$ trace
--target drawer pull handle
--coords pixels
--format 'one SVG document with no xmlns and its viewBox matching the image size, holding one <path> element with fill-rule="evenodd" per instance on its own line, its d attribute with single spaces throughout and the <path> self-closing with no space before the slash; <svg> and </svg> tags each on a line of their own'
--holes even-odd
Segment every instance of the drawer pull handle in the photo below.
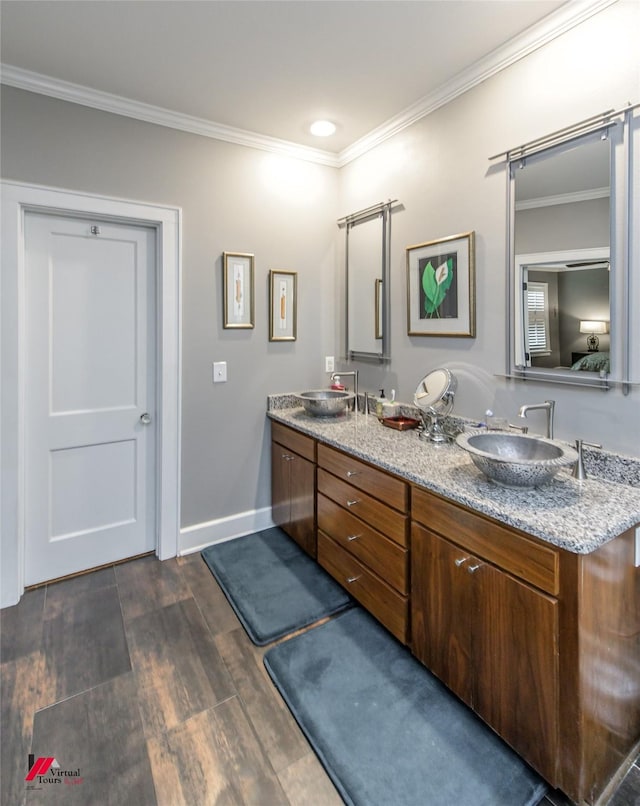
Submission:
<svg viewBox="0 0 640 806">
<path fill-rule="evenodd" d="M 361 472 L 362 471 L 347 471 L 346 475 L 349 479 L 350 478 L 353 476 L 359 475 Z"/>
<path fill-rule="evenodd" d="M 361 502 L 357 499 L 352 499 L 354 500 L 347 500 L 347 506 L 350 507 L 357 505 L 357 504 Z"/>
<path fill-rule="evenodd" d="M 469 557 L 461 557 L 463 558 L 459 558 L 454 561 L 456 566 L 459 567 L 469 560 Z"/>
<path fill-rule="evenodd" d="M 361 578 L 359 577 L 361 576 L 354 576 L 346 578 L 347 583 L 351 584 Z"/>
<path fill-rule="evenodd" d="M 467 569 L 468 573 L 472 574 L 476 572 L 482 565 L 482 563 L 478 563 L 467 567 Z"/>
<path fill-rule="evenodd" d="M 347 536 L 347 541 L 351 542 L 357 539 L 362 536 L 359 534 L 353 534 L 355 535 L 351 535 Z"/>
<path fill-rule="evenodd" d="M 293 456 L 286 454 L 282 454 L 282 457 L 280 457 L 286 461 L 291 461 L 293 458 Z"/>
</svg>

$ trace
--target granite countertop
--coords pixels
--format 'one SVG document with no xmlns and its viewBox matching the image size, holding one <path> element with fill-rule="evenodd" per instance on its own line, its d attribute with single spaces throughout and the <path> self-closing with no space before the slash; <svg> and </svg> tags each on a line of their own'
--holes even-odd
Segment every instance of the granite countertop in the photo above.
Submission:
<svg viewBox="0 0 640 806">
<path fill-rule="evenodd" d="M 540 489 L 516 490 L 501 487 L 489 481 L 474 465 L 466 452 L 455 444 L 436 445 L 420 438 L 415 430 L 401 432 L 381 425 L 374 415 L 350 412 L 337 417 L 319 418 L 307 415 L 302 408 L 292 406 L 288 396 L 272 397 L 268 404 L 268 417 L 387 470 L 409 481 L 573 553 L 587 554 L 640 522 L 640 487 L 594 478 L 576 481 L 569 470 L 561 470 L 552 482 Z"/>
</svg>

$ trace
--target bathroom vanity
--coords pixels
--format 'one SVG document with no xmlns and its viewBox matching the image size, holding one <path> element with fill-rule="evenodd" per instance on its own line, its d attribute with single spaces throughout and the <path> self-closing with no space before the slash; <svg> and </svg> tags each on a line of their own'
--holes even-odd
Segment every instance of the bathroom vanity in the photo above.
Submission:
<svg viewBox="0 0 640 806">
<path fill-rule="evenodd" d="M 638 748 L 640 737 L 640 571 L 636 565 L 636 523 L 640 521 L 640 488 L 594 479 L 579 483 L 564 470 L 546 489 L 515 491 L 499 487 L 484 478 L 459 447 L 424 443 L 415 432 L 398 432 L 382 427 L 374 416 L 350 413 L 340 418 L 313 418 L 296 408 L 270 410 L 274 454 L 274 518 L 337 580 L 399 640 L 548 781 L 578 803 L 595 803 Z M 278 498 L 284 462 L 297 486 L 304 479 L 302 495 L 289 486 L 289 506 L 282 507 Z M 304 517 L 292 527 L 292 514 L 303 500 Z M 305 474 L 291 473 L 298 456 L 304 459 Z M 315 519 L 311 514 L 309 493 L 314 488 Z M 282 448 L 297 455 L 293 460 L 282 459 Z"/>
</svg>

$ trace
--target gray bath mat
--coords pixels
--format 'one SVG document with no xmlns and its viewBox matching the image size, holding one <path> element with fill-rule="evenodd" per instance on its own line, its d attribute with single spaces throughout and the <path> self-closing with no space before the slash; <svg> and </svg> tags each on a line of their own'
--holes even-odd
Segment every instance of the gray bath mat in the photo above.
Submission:
<svg viewBox="0 0 640 806">
<path fill-rule="evenodd" d="M 262 646 L 350 606 L 354 600 L 325 571 L 279 528 L 270 529 L 211 546 L 200 553 L 214 575 L 253 642 Z"/>
<path fill-rule="evenodd" d="M 549 787 L 537 774 L 365 611 L 356 607 L 334 619 L 268 650 L 264 659 L 265 666 L 346 803 L 361 806 L 530 806 L 539 802 Z"/>
</svg>

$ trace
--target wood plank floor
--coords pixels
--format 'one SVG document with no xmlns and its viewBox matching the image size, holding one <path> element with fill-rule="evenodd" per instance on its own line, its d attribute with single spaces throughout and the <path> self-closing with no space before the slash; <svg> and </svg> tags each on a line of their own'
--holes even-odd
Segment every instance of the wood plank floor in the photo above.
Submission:
<svg viewBox="0 0 640 806">
<path fill-rule="evenodd" d="M 207 567 L 198 554 L 161 563 L 156 558 L 146 557 L 27 592 L 17 606 L 0 611 L 1 725 L 0 804 L 8 806 L 27 804 L 108 804 L 165 805 L 339 806 L 342 801 L 266 673 L 262 661 L 265 648 L 254 647 Z M 55 757 L 62 770 L 80 773 L 59 783 L 30 784 L 25 781 L 29 755 Z M 610 802 L 610 806 L 640 805 L 640 768 L 636 762 Z M 569 801 L 552 792 L 541 806 L 563 806 Z"/>
</svg>

